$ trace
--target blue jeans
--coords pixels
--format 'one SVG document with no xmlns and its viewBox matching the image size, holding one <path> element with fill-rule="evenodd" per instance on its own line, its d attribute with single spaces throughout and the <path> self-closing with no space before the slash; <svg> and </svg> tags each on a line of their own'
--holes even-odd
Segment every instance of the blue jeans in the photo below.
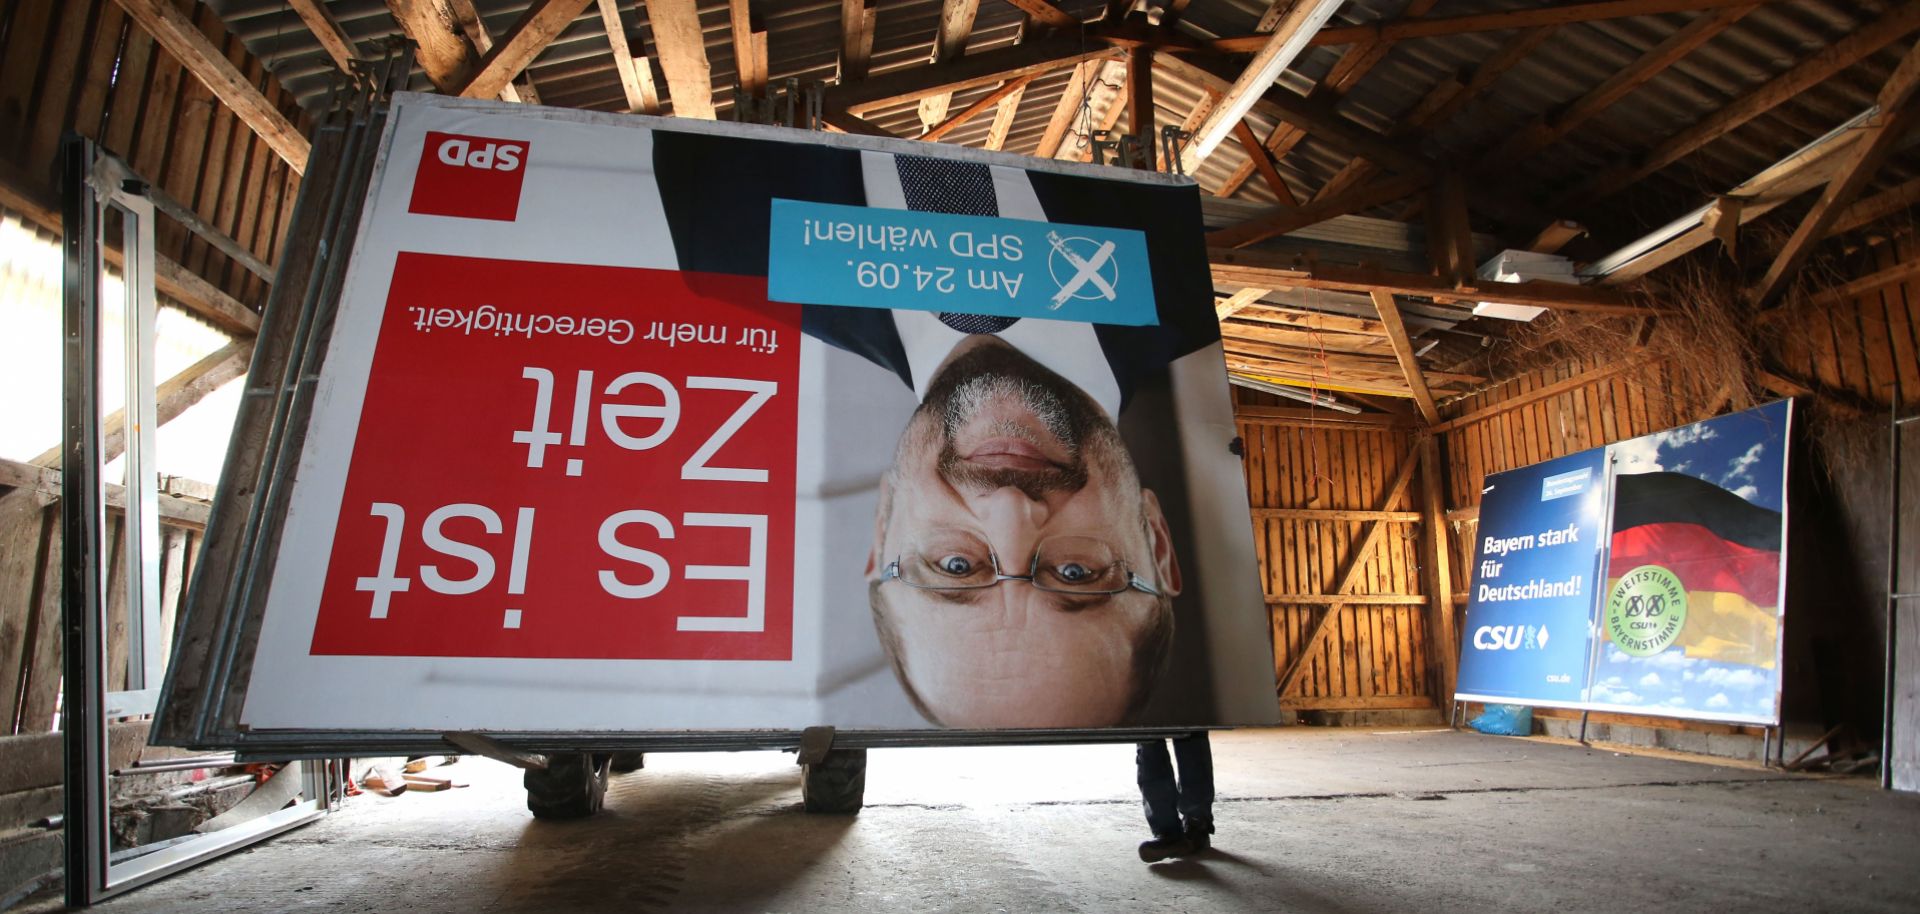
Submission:
<svg viewBox="0 0 1920 914">
<path fill-rule="evenodd" d="M 1200 827 L 1211 833 L 1211 806 L 1214 796 L 1212 761 L 1207 731 L 1202 731 L 1173 739 L 1173 758 L 1169 757 L 1166 741 L 1157 739 L 1137 744 L 1137 780 L 1142 796 L 1148 825 L 1156 837 L 1173 837 L 1183 834 L 1182 818 L 1191 827 Z M 1174 769 L 1175 758 L 1178 763 L 1178 781 Z"/>
</svg>

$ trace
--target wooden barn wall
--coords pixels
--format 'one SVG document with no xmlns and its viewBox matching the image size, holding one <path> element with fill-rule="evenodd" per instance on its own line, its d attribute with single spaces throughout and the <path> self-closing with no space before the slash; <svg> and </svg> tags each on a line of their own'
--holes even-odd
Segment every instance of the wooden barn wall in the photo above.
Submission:
<svg viewBox="0 0 1920 914">
<path fill-rule="evenodd" d="M 0 0 L 0 181 L 17 195 L 45 204 L 56 202 L 58 143 L 68 130 L 90 137 L 268 264 L 275 264 L 300 177 L 200 81 L 129 18 L 116 0 Z M 161 219 L 156 250 L 255 310 L 265 300 L 266 282 L 169 219 Z M 175 3 L 302 132 L 310 130 L 310 120 L 204 3 Z"/>
<path fill-rule="evenodd" d="M 0 619 L 0 721 L 0 734 L 45 732 L 54 729 L 60 695 L 62 666 L 60 619 L 61 507 L 50 491 L 23 487 L 8 494 L 0 503 L 8 528 L 0 544 L 0 605 L 8 610 Z M 161 628 L 163 661 L 171 642 L 171 630 L 201 544 L 207 513 L 205 502 L 164 497 L 161 526 Z M 128 601 L 123 513 L 110 509 L 107 518 L 107 599 L 108 689 L 125 689 L 129 654 Z"/>
<path fill-rule="evenodd" d="M 1243 409 L 1240 423 L 1254 532 L 1273 635 L 1277 683 L 1283 682 L 1295 663 L 1305 663 L 1295 687 L 1279 696 L 1283 709 L 1334 709 L 1437 708 L 1427 629 L 1428 606 L 1420 584 L 1422 527 L 1415 505 L 1418 487 L 1410 484 L 1392 504 L 1384 499 L 1405 461 L 1414 460 L 1412 436 L 1407 428 L 1355 427 L 1250 417 Z M 1334 604 L 1329 597 L 1370 524 L 1385 526 L 1368 554 L 1352 594 L 1367 602 Z M 1314 630 L 1327 613 L 1332 613 L 1318 644 L 1309 644 Z M 1279 402 L 1246 394 L 1242 404 L 1265 405 Z"/>
</svg>

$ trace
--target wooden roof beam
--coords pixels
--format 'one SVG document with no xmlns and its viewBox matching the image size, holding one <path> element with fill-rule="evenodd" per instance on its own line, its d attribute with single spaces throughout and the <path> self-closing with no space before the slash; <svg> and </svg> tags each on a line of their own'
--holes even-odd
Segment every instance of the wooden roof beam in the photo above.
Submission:
<svg viewBox="0 0 1920 914">
<path fill-rule="evenodd" d="M 1253 57 L 1228 86 L 1220 89 L 1223 98 L 1195 133 L 1194 139 L 1183 151 L 1183 172 L 1191 175 L 1274 85 L 1279 75 L 1292 63 L 1344 0 L 1295 0 L 1280 17 Z"/>
<path fill-rule="evenodd" d="M 1054 37 L 965 56 L 947 65 L 913 67 L 858 81 L 846 81 L 828 89 L 824 104 L 860 114 L 945 92 L 949 93 L 998 83 L 1028 75 L 1044 75 L 1088 60 L 1120 58 L 1125 52 L 1109 46 L 1084 44 L 1076 37 Z"/>
<path fill-rule="evenodd" d="M 1904 211 L 1920 201 L 1920 178 L 1916 178 L 1875 196 L 1861 200 L 1851 205 L 1837 217 L 1827 233 L 1829 237 L 1854 230 L 1876 221 Z"/>
<path fill-rule="evenodd" d="M 1520 283 L 1476 282 L 1463 285 L 1449 284 L 1431 275 L 1325 264 L 1303 264 L 1290 257 L 1210 246 L 1208 252 L 1212 276 L 1216 283 L 1273 288 L 1322 289 L 1370 294 L 1377 290 L 1405 296 L 1420 296 L 1443 302 L 1468 303 L 1486 301 L 1593 313 L 1651 315 L 1662 313 L 1660 309 L 1640 306 L 1612 289 L 1537 281 Z"/>
<path fill-rule="evenodd" d="M 134 20 L 176 59 L 198 78 L 296 172 L 303 174 L 311 151 L 311 142 L 229 59 L 224 51 L 213 46 L 202 31 L 168 0 L 119 0 L 120 4 Z"/>
<path fill-rule="evenodd" d="M 1825 236 L 1842 209 L 1851 204 L 1872 178 L 1910 127 L 1920 119 L 1920 111 L 1913 102 L 1920 87 L 1920 43 L 1910 48 L 1877 97 L 1878 117 L 1868 123 L 1814 205 L 1803 218 L 1755 288 L 1751 298 L 1761 308 L 1771 307 L 1794 280 L 1815 246 Z"/>
<path fill-rule="evenodd" d="M 660 110 L 660 100 L 653 80 L 650 61 L 643 57 L 635 57 L 632 52 L 618 6 L 617 0 L 596 0 L 630 113 L 657 114 Z"/>
<path fill-rule="evenodd" d="M 876 20 L 875 0 L 841 0 L 842 22 L 842 38 L 839 64 L 838 81 L 841 86 L 865 79 L 869 70 Z"/>
<path fill-rule="evenodd" d="M 498 96 L 585 8 L 589 0 L 538 0 L 521 17 L 499 43 L 485 53 L 474 72 L 460 89 L 459 95 L 470 98 L 486 98 Z M 650 9 L 664 4 L 655 0 Z"/>
<path fill-rule="evenodd" d="M 704 37 L 695 0 L 646 0 L 649 18 L 675 116 L 713 120 L 715 116 L 710 65 L 707 57 Z"/>
<path fill-rule="evenodd" d="M 944 0 L 929 61 L 934 65 L 950 62 L 964 55 L 967 41 L 971 35 L 980 0 Z M 939 93 L 919 100 L 919 114 L 923 124 L 929 131 L 946 120 L 952 93 Z"/>
<path fill-rule="evenodd" d="M 357 47 L 325 5 L 323 0 L 288 0 L 289 4 L 342 72 L 351 74 L 353 61 L 359 58 Z"/>
<path fill-rule="evenodd" d="M 1012 5 L 1028 15 L 1036 23 L 1050 28 L 1063 29 L 1076 29 L 1082 24 L 1080 20 L 1076 19 L 1045 0 L 1006 0 Z"/>
<path fill-rule="evenodd" d="M 1401 367 L 1420 412 L 1427 425 L 1436 425 L 1441 421 L 1436 405 L 1427 384 L 1397 305 L 1391 293 L 1375 290 L 1370 295 L 1385 327 L 1396 358 Z"/>
<path fill-rule="evenodd" d="M 983 147 L 990 151 L 999 151 L 1003 148 L 1012 126 L 1025 92 L 1026 84 L 1022 83 L 997 103 L 996 112 Z"/>
<path fill-rule="evenodd" d="M 1517 162 L 1549 147 L 1653 78 L 1759 7 L 1758 2 L 1705 12 L 1574 101 L 1538 116 L 1517 131 L 1484 159 L 1482 171 Z"/>
<path fill-rule="evenodd" d="M 1566 195 L 1559 202 L 1572 205 L 1592 202 L 1617 192 L 1662 169 L 1782 103 L 1806 91 L 1920 27 L 1920 2 L 1906 0 L 1883 15 L 1816 53 L 1644 153 L 1631 162 L 1604 171 Z"/>
<path fill-rule="evenodd" d="M 1298 206 L 1299 200 L 1283 177 L 1278 171 L 1273 157 L 1260 141 L 1249 124 L 1243 120 L 1234 125 L 1234 132 L 1254 169 L 1259 173 L 1283 206 Z"/>
<path fill-rule="evenodd" d="M 736 76 L 741 90 L 751 95 L 758 95 L 766 89 L 768 78 L 768 34 L 763 15 L 756 13 L 748 0 L 729 0 L 729 18 L 732 43 L 736 64 Z"/>
<path fill-rule="evenodd" d="M 1401 199 L 1419 192 L 1428 182 L 1426 175 L 1401 175 L 1383 179 L 1331 198 L 1314 201 L 1299 207 L 1283 206 L 1271 208 L 1244 222 L 1207 233 L 1208 244 L 1214 247 L 1241 248 L 1340 216 L 1352 214 Z"/>
<path fill-rule="evenodd" d="M 431 0 L 386 0 L 390 13 L 403 32 L 415 45 L 415 59 L 437 89 L 446 94 L 457 94 L 478 62 L 479 56 L 470 42 L 463 37 L 448 8 Z"/>
<path fill-rule="evenodd" d="M 494 45 L 492 34 L 474 5 L 474 0 L 441 0 L 447 10 L 453 17 L 457 26 L 466 37 L 474 50 L 483 55 L 490 51 Z M 539 104 L 539 97 L 530 77 L 526 77 L 523 85 L 516 85 L 510 80 L 501 90 L 498 97 L 505 101 Z"/>
<path fill-rule="evenodd" d="M 1084 61 L 1075 65 L 1051 118 L 1033 154 L 1039 158 L 1055 158 L 1064 139 L 1068 133 L 1087 87 L 1087 83 L 1101 63 L 1093 61 Z"/>
<path fill-rule="evenodd" d="M 1023 90 L 1036 76 L 1028 75 L 1007 82 L 961 111 L 955 114 L 928 130 L 919 139 L 930 142 L 940 140 L 953 130 L 963 125 L 989 108 L 995 108 L 1006 98 Z"/>
<path fill-rule="evenodd" d="M 1323 29 L 1310 42 L 1314 46 L 1347 44 L 1372 39 L 1395 41 L 1426 37 L 1547 26 L 1722 8 L 1750 4 L 1755 0 L 1602 0 L 1598 2 L 1579 3 L 1485 13 L 1444 16 L 1415 16 L 1377 22 Z M 1224 52 L 1245 52 L 1253 49 L 1254 36 L 1238 36 L 1211 41 L 1211 47 Z"/>
</svg>

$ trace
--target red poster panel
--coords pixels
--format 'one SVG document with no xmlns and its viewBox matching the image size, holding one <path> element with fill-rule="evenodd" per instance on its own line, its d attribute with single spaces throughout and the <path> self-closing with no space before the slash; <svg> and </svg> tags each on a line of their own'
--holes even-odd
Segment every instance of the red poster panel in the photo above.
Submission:
<svg viewBox="0 0 1920 914">
<path fill-rule="evenodd" d="M 764 278 L 403 253 L 399 257 L 369 376 L 311 648 L 315 655 L 650 659 L 790 660 L 800 308 L 767 301 Z"/>
</svg>

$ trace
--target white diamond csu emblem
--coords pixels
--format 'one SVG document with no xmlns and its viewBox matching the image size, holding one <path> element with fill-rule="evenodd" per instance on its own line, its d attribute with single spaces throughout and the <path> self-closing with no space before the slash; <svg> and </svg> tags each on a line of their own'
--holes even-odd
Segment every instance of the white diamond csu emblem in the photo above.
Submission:
<svg viewBox="0 0 1920 914">
<path fill-rule="evenodd" d="M 1545 649 L 1547 645 L 1549 637 L 1548 629 L 1543 624 L 1538 631 L 1537 641 L 1541 649 Z"/>
</svg>

